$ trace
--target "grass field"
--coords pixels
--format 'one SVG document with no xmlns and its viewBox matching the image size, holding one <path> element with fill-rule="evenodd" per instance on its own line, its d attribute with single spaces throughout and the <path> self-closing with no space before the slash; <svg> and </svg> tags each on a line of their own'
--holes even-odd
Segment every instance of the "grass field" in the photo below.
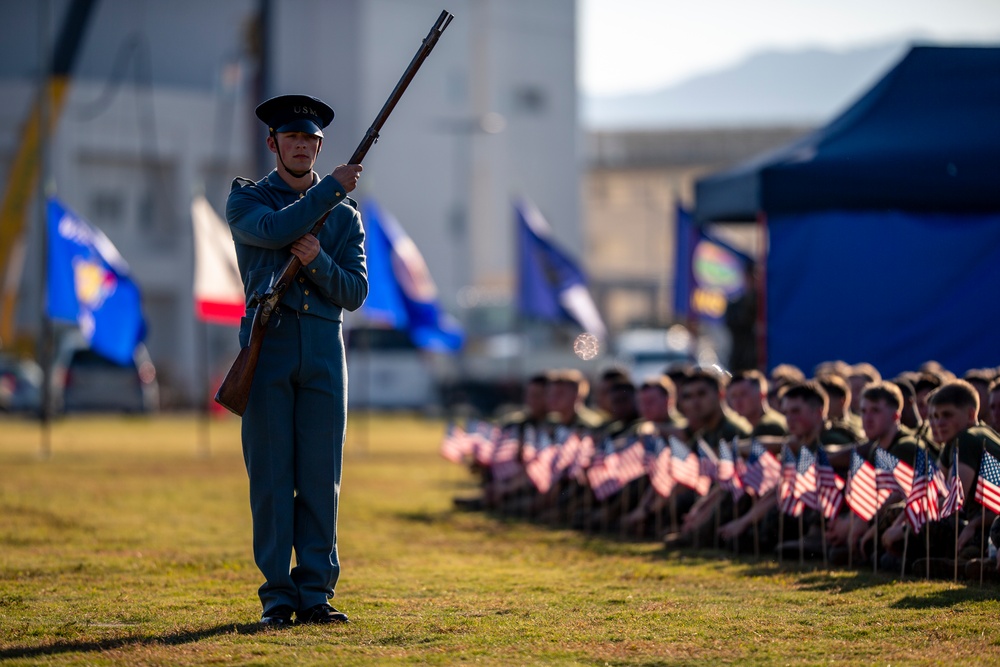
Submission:
<svg viewBox="0 0 1000 667">
<path fill-rule="evenodd" d="M 655 544 L 625 543 L 451 510 L 451 496 L 473 490 L 467 473 L 437 457 L 442 424 L 397 416 L 358 416 L 350 422 L 340 518 L 342 577 L 334 604 L 351 615 L 352 623 L 341 627 L 302 626 L 283 631 L 257 632 L 259 575 L 252 561 L 246 478 L 239 447 L 239 420 L 213 421 L 206 453 L 203 427 L 193 418 L 63 420 L 53 424 L 50 459 L 40 459 L 41 435 L 36 423 L 0 420 L 0 664 L 90 665 L 489 664 L 677 665 L 698 664 L 1000 664 L 1000 588 L 890 578 L 863 573 L 734 560 L 717 553 L 666 553 Z"/>
</svg>

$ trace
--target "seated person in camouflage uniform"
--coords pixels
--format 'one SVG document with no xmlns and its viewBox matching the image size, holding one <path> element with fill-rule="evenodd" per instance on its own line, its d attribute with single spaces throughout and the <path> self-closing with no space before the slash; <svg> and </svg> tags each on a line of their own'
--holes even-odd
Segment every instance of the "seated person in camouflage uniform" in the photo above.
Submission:
<svg viewBox="0 0 1000 667">
<path fill-rule="evenodd" d="M 1000 376 L 990 384 L 988 393 L 989 405 L 987 423 L 996 431 L 1000 431 Z"/>
<path fill-rule="evenodd" d="M 785 363 L 775 366 L 770 373 L 769 378 L 769 389 L 767 395 L 768 405 L 774 410 L 780 413 L 781 409 L 781 394 L 783 389 L 792 384 L 805 381 L 807 379 L 801 369 L 794 365 Z"/>
<path fill-rule="evenodd" d="M 828 423 L 827 428 L 842 431 L 849 437 L 849 441 L 862 441 L 864 437 L 863 429 L 860 417 L 849 410 L 852 396 L 850 387 L 842 375 L 830 373 L 816 376 L 829 398 Z"/>
<path fill-rule="evenodd" d="M 987 532 L 995 517 L 992 512 L 986 511 L 974 497 L 984 451 L 996 458 L 1000 458 L 1000 436 L 992 429 L 978 422 L 978 392 L 965 380 L 953 380 L 943 384 L 928 396 L 929 421 L 934 440 L 942 447 L 938 463 L 946 479 L 950 474 L 957 454 L 959 475 L 965 495 L 965 504 L 958 518 L 960 532 L 956 542 L 954 516 L 944 521 L 930 523 L 925 529 L 930 530 L 931 559 L 954 559 L 957 551 L 959 558 L 959 571 L 963 571 L 968 559 L 978 556 L 988 537 Z M 888 552 L 884 564 L 888 567 L 901 565 L 916 572 L 924 571 L 917 560 L 925 556 L 923 550 L 924 540 L 910 540 L 905 565 L 900 562 L 907 523 L 903 514 L 882 536 L 881 542 Z"/>
<path fill-rule="evenodd" d="M 882 377 L 878 370 L 871 364 L 866 362 L 861 362 L 851 366 L 850 372 L 846 378 L 851 391 L 852 400 L 851 398 L 850 409 L 851 413 L 860 416 L 861 412 L 860 404 L 862 391 L 869 384 L 882 381 Z"/>
<path fill-rule="evenodd" d="M 902 393 L 894 383 L 881 381 L 868 384 L 861 392 L 861 413 L 867 442 L 859 448 L 859 454 L 875 466 L 875 450 L 882 449 L 912 467 L 914 463 L 919 445 L 914 433 L 900 423 L 903 400 Z M 842 558 L 846 561 L 847 549 L 851 548 L 860 555 L 859 546 L 874 539 L 875 532 L 871 522 L 865 522 L 852 512 L 845 512 L 830 524 L 827 540 L 831 546 L 831 556 L 835 562 Z M 877 517 L 884 521 L 889 505 L 901 499 L 898 495 L 894 498 L 890 496 Z M 892 514 L 889 522 L 896 517 Z M 853 545 L 848 543 L 853 537 Z"/>
<path fill-rule="evenodd" d="M 767 401 L 768 389 L 768 380 L 757 370 L 744 370 L 736 373 L 729 382 L 726 393 L 728 403 L 734 411 L 749 422 L 752 428 L 751 437 L 762 436 L 783 436 L 787 434 L 787 424 L 784 416 L 778 411 L 771 409 Z"/>
<path fill-rule="evenodd" d="M 812 380 L 789 385 L 782 393 L 782 412 L 786 416 L 789 434 L 786 445 L 797 459 L 802 446 L 815 452 L 820 446 L 846 444 L 851 441 L 840 431 L 826 428 L 827 421 L 828 397 L 821 384 Z M 778 507 L 778 489 L 776 488 L 760 498 L 746 513 L 720 527 L 718 535 L 727 541 L 739 540 L 740 551 L 745 550 L 749 539 L 753 537 L 751 530 L 755 523 L 760 525 L 759 539 L 762 549 L 768 550 L 777 544 L 781 518 Z M 819 516 L 817 512 L 806 509 L 804 523 L 806 534 L 811 537 L 819 525 Z M 784 539 L 797 539 L 797 522 L 785 522 Z M 796 540 L 792 545 L 797 552 L 798 544 Z"/>
</svg>

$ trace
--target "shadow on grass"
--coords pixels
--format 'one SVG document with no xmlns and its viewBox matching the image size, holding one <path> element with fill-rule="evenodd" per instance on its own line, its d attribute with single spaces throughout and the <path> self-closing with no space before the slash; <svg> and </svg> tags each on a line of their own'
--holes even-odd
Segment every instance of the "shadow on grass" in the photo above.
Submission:
<svg viewBox="0 0 1000 667">
<path fill-rule="evenodd" d="M 994 587 L 979 588 L 978 583 L 973 586 L 969 581 L 969 585 L 964 588 L 958 588 L 935 591 L 922 595 L 912 595 L 904 597 L 889 606 L 898 609 L 935 609 L 952 607 L 967 602 L 994 601 L 1000 599 L 1000 592 Z"/>
<path fill-rule="evenodd" d="M 247 624 L 227 624 L 201 630 L 176 632 L 159 635 L 143 635 L 101 640 L 61 641 L 40 646 L 0 648 L 0 660 L 12 658 L 32 658 L 69 653 L 87 653 L 102 652 L 136 646 L 161 645 L 177 645 L 193 643 L 212 637 L 231 634 L 248 635 L 260 633 L 273 633 L 274 631 L 261 628 L 257 622 Z"/>
</svg>

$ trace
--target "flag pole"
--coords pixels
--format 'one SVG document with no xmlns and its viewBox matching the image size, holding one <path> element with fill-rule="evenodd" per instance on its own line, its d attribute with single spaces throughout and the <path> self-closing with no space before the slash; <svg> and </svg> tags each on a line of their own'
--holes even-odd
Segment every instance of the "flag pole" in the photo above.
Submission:
<svg viewBox="0 0 1000 667">
<path fill-rule="evenodd" d="M 780 498 L 779 496 L 778 519 L 778 530 L 779 534 L 778 539 L 778 544 L 779 566 L 783 565 L 783 555 L 784 551 L 783 547 L 784 527 L 784 517 L 785 515 L 780 502 Z M 779 495 L 780 497 L 780 490 Z"/>
<path fill-rule="evenodd" d="M 930 522 L 928 516 L 928 521 L 924 524 L 925 540 L 925 562 L 926 568 L 925 579 L 930 580 L 930 541 L 929 530 Z"/>
<path fill-rule="evenodd" d="M 879 519 L 878 511 L 877 509 L 874 518 L 874 529 L 873 552 L 873 573 L 877 573 L 878 569 L 878 555 L 879 533 L 878 535 Z M 878 490 L 876 486 L 876 503 L 878 496 Z"/>
<path fill-rule="evenodd" d="M 824 570 L 829 569 L 827 551 L 826 528 L 826 518 L 822 507 L 820 511 L 821 515 L 820 517 L 821 533 L 821 541 L 823 553 L 823 564 Z"/>
<path fill-rule="evenodd" d="M 903 552 L 901 562 L 901 568 L 900 577 L 905 577 L 905 568 L 907 551 L 910 529 L 908 522 L 904 526 L 904 541 Z M 904 508 L 904 514 L 905 512 L 905 506 Z"/>
<path fill-rule="evenodd" d="M 39 33 L 40 57 L 42 65 L 39 69 L 39 107 L 40 117 L 38 151 L 40 182 L 37 192 L 37 215 L 40 221 L 40 250 L 42 261 L 38 263 L 41 273 L 40 289 L 41 309 L 41 338 L 38 350 L 43 373 L 42 403 L 39 414 L 41 430 L 39 457 L 45 461 L 52 457 L 51 438 L 51 386 L 53 350 L 53 330 L 52 321 L 48 314 L 46 293 L 48 285 L 48 245 L 49 241 L 46 196 L 46 189 L 55 190 L 54 184 L 48 181 L 49 162 L 50 126 L 52 111 L 50 98 L 49 71 L 51 67 L 48 27 L 50 22 L 50 3 L 46 2 L 40 12 Z"/>
<path fill-rule="evenodd" d="M 212 381 L 209 356 L 209 343 L 208 322 L 201 321 L 199 327 L 201 331 L 200 344 L 200 356 L 202 361 L 204 389 L 198 400 L 200 417 L 199 442 L 199 454 L 204 458 L 209 458 L 211 453 L 210 442 L 210 407 L 207 398 L 212 395 Z M 195 326 L 198 327 L 198 318 L 195 318 Z"/>
<path fill-rule="evenodd" d="M 985 541 L 982 537 L 982 532 L 985 525 L 985 512 L 986 510 L 985 503 L 981 502 L 981 521 L 979 529 L 980 553 L 980 587 L 982 587 L 984 582 L 984 572 L 986 564 L 983 562 L 984 556 Z M 986 440 L 984 436 L 982 443 L 982 450 L 980 468 L 980 475 L 981 475 L 984 462 L 986 458 Z M 977 486 L 981 483 L 981 479 L 977 477 Z M 974 488 L 972 491 L 975 497 L 976 490 Z M 983 499 L 985 501 L 985 490 L 984 488 Z M 956 445 L 956 461 L 957 459 L 957 443 Z M 956 554 L 956 569 L 957 567 L 957 552 Z M 957 473 L 957 463 L 956 465 L 956 475 Z"/>
<path fill-rule="evenodd" d="M 852 569 L 853 565 L 854 532 L 855 523 L 853 515 L 851 514 L 852 510 L 849 506 L 848 511 L 846 515 L 849 522 L 848 555 L 848 569 Z"/>
<path fill-rule="evenodd" d="M 798 515 L 798 532 L 799 554 L 799 564 L 800 568 L 804 567 L 804 518 L 803 520 L 804 511 Z"/>
</svg>

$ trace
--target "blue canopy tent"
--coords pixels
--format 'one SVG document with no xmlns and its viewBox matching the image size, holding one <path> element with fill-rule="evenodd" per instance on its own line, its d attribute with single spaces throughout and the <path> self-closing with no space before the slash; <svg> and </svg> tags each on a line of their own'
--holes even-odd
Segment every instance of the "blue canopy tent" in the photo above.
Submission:
<svg viewBox="0 0 1000 667">
<path fill-rule="evenodd" d="M 993 339 L 1000 327 L 1000 306 L 993 300 L 1000 283 L 1000 47 L 916 47 L 853 105 L 827 125 L 789 145 L 697 181 L 695 215 L 700 222 L 758 222 L 767 236 L 761 330 L 768 365 L 789 362 L 809 371 L 821 360 L 870 361 L 885 374 L 895 374 L 933 358 L 956 372 L 1000 363 L 1000 347 Z"/>
</svg>

